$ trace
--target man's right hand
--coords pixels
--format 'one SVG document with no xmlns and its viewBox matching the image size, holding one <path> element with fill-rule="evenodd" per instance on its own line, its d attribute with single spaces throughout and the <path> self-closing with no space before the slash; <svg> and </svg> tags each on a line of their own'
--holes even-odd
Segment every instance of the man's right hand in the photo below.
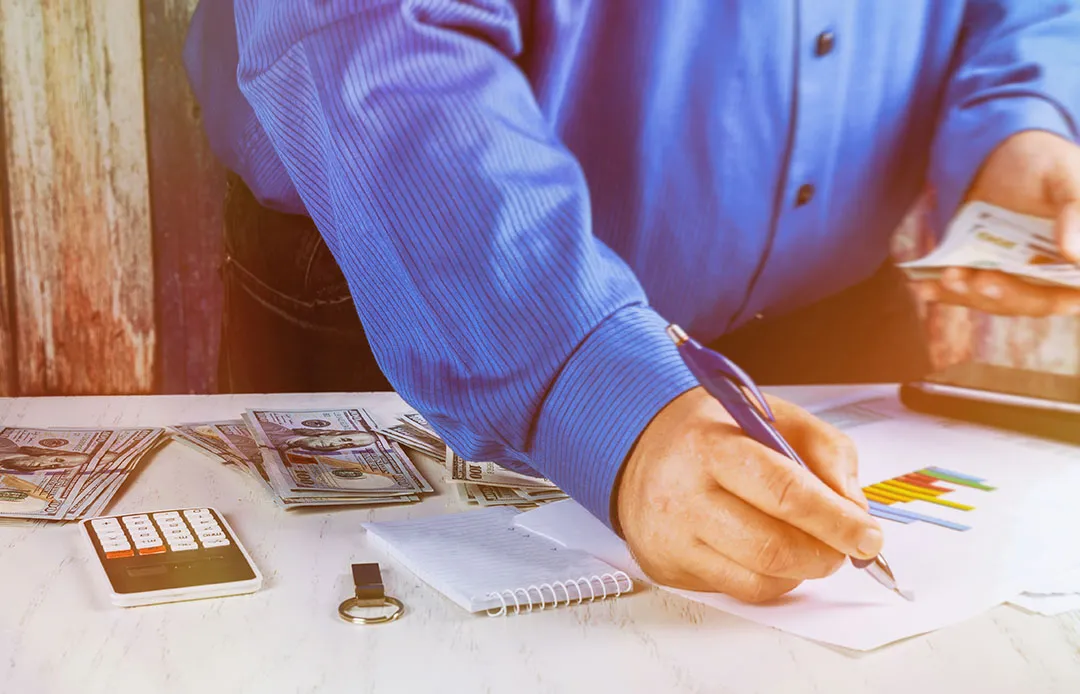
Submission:
<svg viewBox="0 0 1080 694">
<path fill-rule="evenodd" d="M 853 444 L 845 435 L 796 406 L 774 397 L 767 398 L 780 432 L 818 476 L 744 435 L 721 405 L 699 387 L 671 401 L 644 430 L 627 461 L 617 492 L 617 516 L 626 541 L 642 569 L 655 581 L 678 588 L 725 593 L 750 603 L 773 599 L 795 588 L 802 580 L 825 577 L 839 569 L 847 555 L 869 560 L 880 552 L 884 536 L 875 520 L 870 516 L 856 476 L 857 458 Z"/>
</svg>

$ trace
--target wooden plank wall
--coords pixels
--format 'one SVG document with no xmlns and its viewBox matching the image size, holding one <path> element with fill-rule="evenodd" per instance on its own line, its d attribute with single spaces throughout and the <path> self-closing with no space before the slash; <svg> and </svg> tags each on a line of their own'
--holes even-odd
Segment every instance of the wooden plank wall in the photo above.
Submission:
<svg viewBox="0 0 1080 694">
<path fill-rule="evenodd" d="M 1 0 L 0 13 L 0 395 L 214 391 L 221 305 L 221 235 L 224 174 L 210 153 L 179 56 L 194 0 Z M 1080 374 L 1080 321 L 1069 317 L 1038 320 L 993 318 L 950 307 L 923 307 L 938 366 L 966 358 L 1064 373 Z M 897 255 L 907 258 L 926 250 L 925 204 L 916 209 L 897 234 Z"/>
<path fill-rule="evenodd" d="M 157 321 L 160 364 L 158 390 L 165 393 L 215 392 L 217 387 L 217 363 L 222 305 L 221 279 L 223 206 L 226 172 L 213 156 L 203 130 L 198 107 L 191 92 L 180 57 L 188 22 L 199 0 L 149 0 L 143 3 L 143 38 L 148 139 L 157 296 Z"/>
<path fill-rule="evenodd" d="M 15 364 L 14 341 L 14 329 L 12 321 L 10 282 L 10 273 L 12 269 L 8 247 L 9 233 L 6 175 L 4 137 L 0 128 L 0 397 L 8 397 L 17 394 L 17 376 Z M 3 82 L 0 78 L 0 103 L 3 103 Z"/>
<path fill-rule="evenodd" d="M 147 167 L 138 0 L 4 0 L 0 5 L 0 47 L 4 90 L 3 119 L 6 142 L 12 284 L 19 394 L 148 392 L 153 386 L 155 339 Z"/>
<path fill-rule="evenodd" d="M 98 393 L 211 392 L 216 388 L 216 360 L 221 304 L 219 272 L 224 173 L 211 157 L 180 61 L 180 50 L 195 0 L 4 0 L 0 5 L 0 76 L 7 201 L 0 229 L 0 298 L 0 393 L 29 395 Z"/>
</svg>

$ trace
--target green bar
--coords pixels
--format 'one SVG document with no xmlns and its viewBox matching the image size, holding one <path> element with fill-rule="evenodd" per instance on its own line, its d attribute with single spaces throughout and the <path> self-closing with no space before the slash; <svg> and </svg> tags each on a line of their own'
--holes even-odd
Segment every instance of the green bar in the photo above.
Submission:
<svg viewBox="0 0 1080 694">
<path fill-rule="evenodd" d="M 993 491 L 997 488 L 986 485 L 955 477 L 946 474 L 940 473 L 930 469 L 923 469 L 918 471 L 921 474 L 962 486 L 988 491 Z"/>
</svg>

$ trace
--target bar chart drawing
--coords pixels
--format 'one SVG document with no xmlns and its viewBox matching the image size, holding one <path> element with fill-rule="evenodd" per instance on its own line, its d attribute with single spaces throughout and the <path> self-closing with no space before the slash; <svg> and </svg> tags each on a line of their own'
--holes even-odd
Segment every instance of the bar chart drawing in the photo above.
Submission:
<svg viewBox="0 0 1080 694">
<path fill-rule="evenodd" d="M 972 505 L 955 501 L 945 496 L 961 487 L 989 492 L 994 490 L 984 479 L 933 466 L 928 467 L 862 488 L 870 505 L 870 514 L 878 518 L 905 524 L 923 522 L 958 531 L 970 530 L 971 526 L 927 514 L 914 512 L 897 506 L 908 502 L 920 501 L 965 512 L 975 510 Z"/>
</svg>

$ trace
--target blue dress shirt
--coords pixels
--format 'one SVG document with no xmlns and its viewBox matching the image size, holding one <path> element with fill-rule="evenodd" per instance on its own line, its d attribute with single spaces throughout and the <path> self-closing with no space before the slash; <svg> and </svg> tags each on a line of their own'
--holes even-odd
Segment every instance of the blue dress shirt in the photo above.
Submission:
<svg viewBox="0 0 1080 694">
<path fill-rule="evenodd" d="M 203 0 L 192 23 L 185 58 L 212 145 L 225 164 L 242 176 L 264 205 L 312 216 L 345 274 L 376 358 L 392 384 L 464 457 L 530 467 L 549 477 L 606 522 L 616 473 L 643 428 L 666 403 L 696 384 L 663 332 L 668 321 L 680 323 L 701 340 L 713 340 L 759 312 L 784 313 L 864 280 L 887 259 L 890 234 L 922 188 L 934 187 L 943 219 L 951 215 L 986 155 L 1008 135 L 1037 128 L 1075 140 L 1080 109 L 1080 4 L 1063 0 L 296 0 Z"/>
</svg>

